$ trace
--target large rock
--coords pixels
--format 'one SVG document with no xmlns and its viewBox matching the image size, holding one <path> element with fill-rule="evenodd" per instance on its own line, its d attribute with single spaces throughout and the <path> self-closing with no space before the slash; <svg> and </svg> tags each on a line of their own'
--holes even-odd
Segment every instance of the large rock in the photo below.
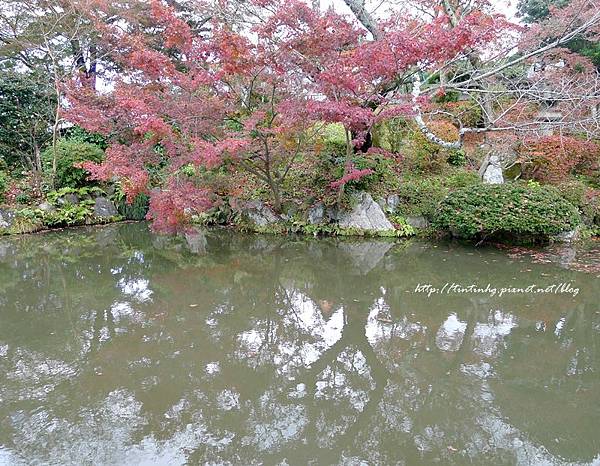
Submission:
<svg viewBox="0 0 600 466">
<path fill-rule="evenodd" d="M 105 197 L 99 197 L 95 199 L 94 211 L 94 215 L 98 217 L 105 218 L 113 217 L 119 214 L 114 204 Z"/>
<path fill-rule="evenodd" d="M 15 213 L 12 210 L 0 208 L 0 228 L 3 229 L 9 229 L 12 225 L 14 222 L 15 217 Z"/>
<path fill-rule="evenodd" d="M 556 235 L 552 238 L 555 242 L 570 243 L 579 240 L 580 236 L 580 227 L 576 227 L 574 230 L 566 231 L 560 233 Z"/>
<path fill-rule="evenodd" d="M 243 219 L 253 224 L 253 225 L 261 227 L 278 222 L 280 219 L 273 211 L 260 200 L 253 200 L 241 204 L 240 208 Z"/>
<path fill-rule="evenodd" d="M 343 228 L 353 228 L 366 231 L 381 232 L 394 230 L 393 226 L 386 217 L 380 205 L 376 203 L 370 195 L 364 192 L 357 195 L 353 201 L 358 202 L 350 212 L 341 213 L 339 220 L 339 226 Z"/>
<path fill-rule="evenodd" d="M 483 173 L 482 179 L 484 183 L 493 184 L 500 184 L 504 183 L 503 171 L 500 156 L 496 154 L 492 154 L 489 158 L 489 162 Z"/>
<path fill-rule="evenodd" d="M 75 194 L 73 193 L 69 193 L 59 198 L 56 201 L 59 206 L 68 205 L 66 204 L 74 205 L 78 204 L 80 201 L 79 197 Z"/>
<path fill-rule="evenodd" d="M 310 208 L 307 213 L 307 219 L 308 223 L 314 225 L 323 223 L 326 218 L 326 213 L 324 204 L 321 201 Z"/>
<path fill-rule="evenodd" d="M 414 228 L 419 229 L 424 229 L 429 227 L 429 222 L 427 218 L 423 216 L 407 216 L 406 219 L 406 223 Z"/>
<path fill-rule="evenodd" d="M 44 212 L 52 212 L 56 210 L 56 209 L 53 205 L 48 202 L 44 201 L 38 205 L 38 209 L 43 211 Z"/>
<path fill-rule="evenodd" d="M 394 213 L 397 209 L 400 203 L 400 196 L 396 194 L 393 194 L 386 197 L 387 198 L 382 198 L 378 199 L 378 203 L 384 211 L 390 213 Z"/>
</svg>

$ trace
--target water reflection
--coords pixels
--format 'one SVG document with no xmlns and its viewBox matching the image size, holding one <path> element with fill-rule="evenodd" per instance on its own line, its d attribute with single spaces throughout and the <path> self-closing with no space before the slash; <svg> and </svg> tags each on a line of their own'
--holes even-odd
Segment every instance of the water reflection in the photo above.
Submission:
<svg viewBox="0 0 600 466">
<path fill-rule="evenodd" d="M 7 239 L 0 239 L 0 464 L 433 464 L 591 464 L 600 462 L 600 375 L 600 309 L 596 275 L 566 269 L 562 262 L 538 263 L 491 249 L 468 249 L 455 244 L 399 243 L 384 240 L 342 241 L 255 236 L 213 231 L 197 232 L 177 239 L 152 236 L 142 223 Z M 461 281 L 503 285 L 574 282 L 581 290 L 576 299 L 569 295 L 427 295 L 412 293 L 417 284 Z M 576 263 L 578 251 L 570 253 Z"/>
</svg>

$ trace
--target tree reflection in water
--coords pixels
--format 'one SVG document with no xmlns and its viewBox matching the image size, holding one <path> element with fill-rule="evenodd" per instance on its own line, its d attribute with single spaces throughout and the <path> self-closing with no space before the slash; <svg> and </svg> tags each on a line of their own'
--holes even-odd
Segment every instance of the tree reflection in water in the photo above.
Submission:
<svg viewBox="0 0 600 466">
<path fill-rule="evenodd" d="M 281 238 L 210 231 L 173 238 L 152 236 L 142 223 L 0 240 L 0 464 L 432 464 L 553 464 L 588 463 L 600 460 L 600 440 L 594 427 L 600 424 L 599 299 L 596 276 L 561 268 L 559 264 L 537 264 L 490 249 L 471 249 L 457 245 L 390 241 Z M 412 293 L 418 283 L 442 284 L 448 281 L 497 285 L 575 283 L 581 290 L 576 300 L 567 295 L 426 295 Z"/>
</svg>

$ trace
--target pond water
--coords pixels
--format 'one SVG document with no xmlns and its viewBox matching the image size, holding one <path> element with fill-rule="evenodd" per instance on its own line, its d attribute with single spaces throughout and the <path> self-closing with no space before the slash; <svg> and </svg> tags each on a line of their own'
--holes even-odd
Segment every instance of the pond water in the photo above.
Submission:
<svg viewBox="0 0 600 466">
<path fill-rule="evenodd" d="M 176 239 L 152 235 L 145 224 L 124 224 L 0 239 L 0 465 L 177 465 L 181 464 L 350 465 L 488 464 L 525 465 L 600 464 L 600 248 L 593 246 L 579 250 L 564 247 L 530 253 L 416 241 L 315 239 L 245 235 L 224 231 L 210 231 Z M 500 290 L 533 285 L 544 292 Z"/>
</svg>

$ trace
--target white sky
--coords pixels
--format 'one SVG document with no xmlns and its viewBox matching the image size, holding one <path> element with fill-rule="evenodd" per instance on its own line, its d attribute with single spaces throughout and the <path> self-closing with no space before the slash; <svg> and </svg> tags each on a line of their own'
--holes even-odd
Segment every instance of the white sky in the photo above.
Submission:
<svg viewBox="0 0 600 466">
<path fill-rule="evenodd" d="M 495 5 L 498 12 L 504 14 L 509 19 L 513 21 L 518 21 L 516 17 L 516 10 L 517 0 L 490 0 Z M 350 10 L 345 4 L 343 0 L 320 0 L 322 9 L 326 9 L 332 4 L 337 11 L 344 12 L 351 14 Z M 370 11 L 378 5 L 382 3 L 381 0 L 367 0 L 367 9 Z M 383 13 L 386 5 L 382 5 L 376 13 Z"/>
</svg>

